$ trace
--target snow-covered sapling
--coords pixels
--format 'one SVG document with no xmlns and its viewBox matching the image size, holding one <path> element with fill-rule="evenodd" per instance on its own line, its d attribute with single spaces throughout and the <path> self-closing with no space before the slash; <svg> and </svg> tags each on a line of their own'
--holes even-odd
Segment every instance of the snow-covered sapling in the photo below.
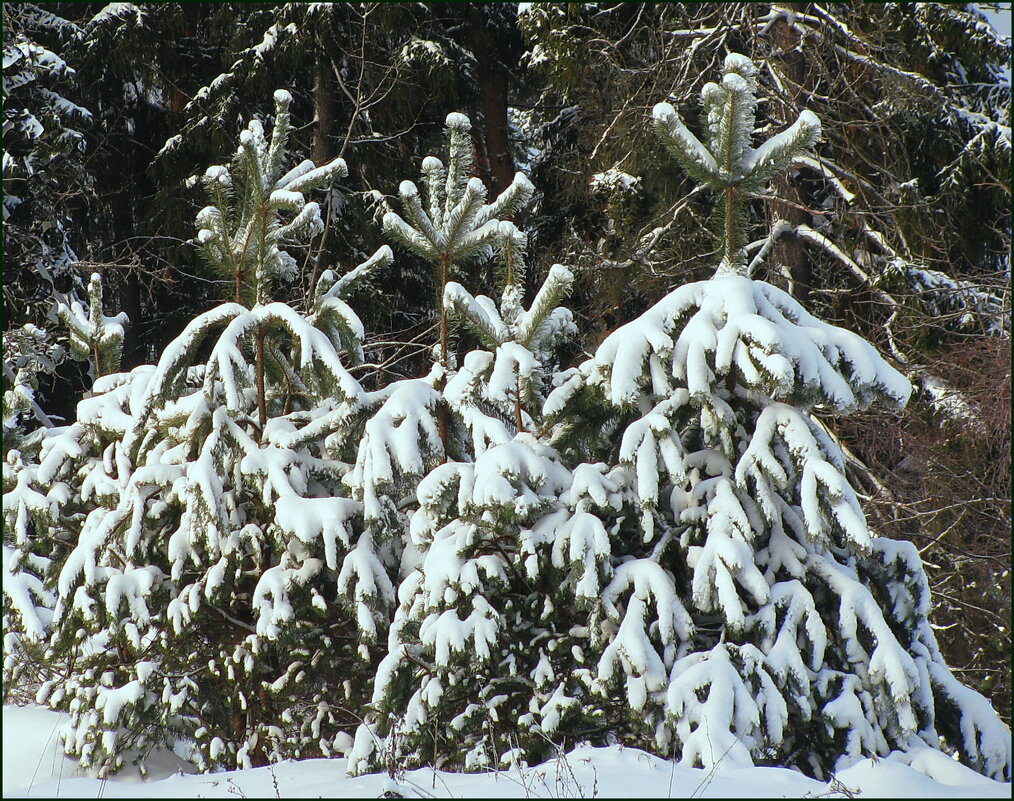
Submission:
<svg viewBox="0 0 1014 801">
<path fill-rule="evenodd" d="M 422 161 L 425 206 L 415 183 L 402 180 L 399 189 L 405 217 L 391 211 L 384 216 L 383 229 L 393 242 L 424 258 L 433 267 L 439 291 L 439 332 L 432 369 L 427 377 L 398 381 L 366 397 L 364 405 L 380 405 L 366 423 L 355 466 L 345 480 L 356 498 L 363 500 L 366 520 L 378 539 L 389 539 L 393 532 L 407 532 L 404 510 L 418 483 L 436 464 L 474 452 L 467 440 L 476 437 L 499 443 L 509 436 L 500 419 L 493 419 L 491 432 L 484 432 L 482 424 L 487 415 L 473 415 L 459 377 L 452 390 L 450 379 L 458 372 L 448 348 L 452 316 L 469 316 L 462 308 L 475 299 L 451 276 L 465 281 L 464 269 L 497 255 L 497 263 L 513 276 L 509 282 L 515 306 L 521 301 L 516 286 L 523 272 L 523 234 L 511 223 L 500 221 L 496 215 L 515 215 L 530 202 L 534 189 L 521 172 L 493 203 L 485 204 L 486 190 L 479 178 L 468 178 L 472 162 L 469 119 L 455 112 L 446 116 L 447 166 L 433 155 Z M 545 331 L 533 330 L 530 335 L 545 337 Z M 487 347 L 493 341 L 479 337 Z M 495 312 L 495 303 L 485 299 Z M 541 312 L 549 314 L 556 305 Z"/>
<path fill-rule="evenodd" d="M 122 312 L 110 318 L 103 314 L 103 295 L 101 274 L 93 273 L 88 284 L 88 306 L 87 310 L 79 301 L 73 301 L 69 304 L 57 303 L 57 315 L 69 328 L 72 357 L 82 361 L 90 360 L 93 381 L 101 376 L 118 370 L 124 335 L 124 325 L 128 322 L 127 315 Z"/>
<path fill-rule="evenodd" d="M 154 740 L 169 739 L 191 749 L 200 766 L 241 765 L 300 755 L 331 755 L 345 746 L 350 719 L 343 710 L 369 677 L 361 646 L 385 627 L 394 591 L 368 537 L 360 538 L 362 507 L 343 490 L 345 439 L 365 393 L 347 369 L 361 357 L 362 324 L 343 298 L 360 281 L 393 258 L 386 246 L 344 277 L 322 274 L 306 314 L 270 299 L 271 284 L 296 268 L 287 246 L 304 242 L 322 227 L 318 206 L 302 194 L 346 171 L 340 159 L 318 168 L 307 160 L 286 171 L 290 96 L 281 90 L 275 94 L 275 125 L 269 142 L 259 121 L 249 123 L 231 165 L 210 167 L 203 179 L 214 203 L 197 214 L 198 240 L 211 266 L 228 277 L 232 300 L 196 317 L 162 353 L 158 363 L 100 377 L 72 425 L 47 431 L 35 463 L 23 466 L 3 496 L 5 520 L 19 532 L 9 567 L 18 580 L 5 583 L 5 598 L 25 634 L 44 643 L 58 677 L 41 688 L 39 700 L 72 713 L 66 749 L 105 773 L 121 764 L 130 747 L 143 750 Z M 33 577 L 41 578 L 54 597 L 40 604 Z"/>
<path fill-rule="evenodd" d="M 465 115 L 455 112 L 446 117 L 447 165 L 434 156 L 427 156 L 422 163 L 425 204 L 415 183 L 407 180 L 400 183 L 399 190 L 404 216 L 392 211 L 384 216 L 383 229 L 396 243 L 425 259 L 434 269 L 438 293 L 439 331 L 437 356 L 440 366 L 445 370 L 449 367 L 448 310 L 443 300 L 445 287 L 462 269 L 491 256 L 499 234 L 500 218 L 513 216 L 530 202 L 534 189 L 522 172 L 490 203 L 486 203 L 487 190 L 480 178 L 469 177 L 472 165 L 471 123 Z M 442 408 L 439 417 L 441 443 L 447 443 L 447 422 Z M 437 382 L 442 386 L 443 376 Z"/>
<path fill-rule="evenodd" d="M 359 730 L 351 758 L 352 770 L 364 770 L 393 754 L 405 764 L 419 764 L 434 758 L 471 768 L 498 763 L 513 735 L 514 721 L 534 709 L 550 720 L 558 720 L 568 700 L 555 678 L 546 653 L 552 638 L 552 583 L 557 577 L 523 562 L 530 554 L 531 527 L 560 506 L 559 495 L 571 488 L 571 476 L 553 449 L 538 440 L 542 405 L 559 372 L 558 347 L 575 330 L 570 311 L 559 305 L 569 291 L 574 277 L 563 265 L 553 265 L 529 308 L 523 308 L 526 234 L 511 222 L 493 220 L 489 215 L 507 207 L 503 197 L 490 207 L 475 205 L 472 214 L 481 225 L 483 246 L 497 259 L 501 301 L 465 289 L 466 276 L 444 283 L 442 301 L 448 329 L 459 326 L 462 342 L 475 343 L 458 366 L 447 360 L 445 382 L 419 398 L 430 405 L 412 412 L 407 391 L 391 399 L 368 426 L 385 421 L 407 428 L 408 439 L 395 436 L 393 425 L 371 433 L 353 477 L 367 489 L 376 486 L 377 465 L 406 464 L 405 455 L 420 452 L 409 445 L 419 423 L 426 423 L 430 448 L 435 445 L 432 405 L 441 402 L 447 410 L 443 431 L 448 461 L 428 467 L 399 506 L 409 512 L 406 574 L 398 591 L 399 604 L 375 682 L 371 715 Z M 432 197 L 445 185 L 435 158 L 424 163 Z M 418 197 L 403 184 L 402 195 L 416 222 L 427 223 Z M 444 234 L 433 229 L 426 244 L 417 243 L 418 251 L 433 258 Z M 540 733 L 524 725 L 519 735 L 527 748 L 544 746 Z M 531 184 L 518 175 L 516 207 L 531 197 Z M 452 139 L 466 130 L 461 115 L 451 115 Z M 483 186 L 474 178 L 468 191 L 481 200 Z M 386 225 L 404 231 L 389 214 Z M 375 451 L 374 442 L 388 443 L 383 453 Z"/>
<path fill-rule="evenodd" d="M 655 129 L 663 143 L 690 177 L 716 193 L 715 230 L 718 235 L 721 256 L 719 271 L 745 274 L 747 222 L 745 215 L 745 201 L 764 193 L 767 181 L 784 171 L 794 160 L 806 154 L 821 135 L 820 120 L 811 112 L 805 109 L 794 124 L 755 149 L 751 145 L 756 120 L 757 92 L 756 67 L 747 57 L 731 53 L 725 61 L 721 85 L 709 82 L 702 88 L 703 124 L 706 134 L 704 143 L 688 129 L 672 105 L 663 101 L 653 108 Z"/>
</svg>

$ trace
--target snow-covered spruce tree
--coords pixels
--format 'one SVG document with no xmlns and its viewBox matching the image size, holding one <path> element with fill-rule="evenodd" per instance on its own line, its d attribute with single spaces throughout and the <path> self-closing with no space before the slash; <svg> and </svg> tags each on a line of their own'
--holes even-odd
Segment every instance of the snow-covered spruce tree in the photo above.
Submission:
<svg viewBox="0 0 1014 801">
<path fill-rule="evenodd" d="M 471 166 L 470 121 L 461 113 L 450 113 L 446 119 L 448 166 L 432 155 L 425 158 L 422 164 L 426 202 L 425 209 L 416 184 L 406 179 L 399 186 L 405 217 L 391 211 L 384 215 L 383 228 L 393 242 L 422 257 L 432 266 L 438 291 L 438 340 L 434 347 L 432 368 L 425 378 L 396 381 L 368 397 L 366 404 L 383 402 L 367 423 L 354 468 L 344 481 L 363 502 L 367 526 L 378 538 L 389 539 L 393 532 L 405 532 L 407 524 L 402 502 L 413 495 L 418 481 L 443 460 L 470 453 L 463 428 L 453 420 L 443 393 L 450 375 L 456 371 L 455 357 L 449 348 L 451 308 L 443 299 L 451 277 L 461 277 L 464 268 L 492 257 L 495 245 L 504 253 L 515 253 L 516 244 L 497 245 L 512 236 L 512 226 L 502 224 L 498 217 L 515 214 L 529 202 L 534 188 L 521 173 L 492 203 L 486 204 L 486 189 L 480 180 L 468 177 Z"/>
<path fill-rule="evenodd" d="M 77 258 L 70 244 L 71 227 L 70 199 L 80 200 L 85 188 L 85 133 L 93 114 L 82 106 L 80 87 L 74 83 L 76 72 L 65 59 L 83 33 L 74 23 L 42 7 L 27 3 L 3 6 L 3 202 L 5 283 L 4 314 L 6 325 L 30 322 L 40 326 L 50 315 L 53 296 L 59 298 L 78 280 L 70 269 Z"/>
<path fill-rule="evenodd" d="M 104 314 L 102 278 L 100 274 L 93 273 L 88 284 L 88 307 L 78 301 L 73 301 L 68 305 L 62 302 L 57 305 L 57 315 L 69 331 L 70 356 L 80 361 L 88 361 L 93 384 L 100 376 L 119 370 L 125 325 L 128 321 L 125 312 L 109 317 Z"/>
<path fill-rule="evenodd" d="M 4 605 L 4 698 L 25 684 L 39 683 L 54 667 L 40 658 L 39 641 L 52 612 L 56 597 L 43 586 L 43 578 L 61 544 L 50 538 L 35 539 L 29 553 L 30 534 L 38 517 L 51 520 L 57 513 L 71 518 L 78 515 L 75 499 L 62 482 L 43 481 L 45 493 L 31 489 L 38 475 L 40 451 L 46 440 L 62 432 L 36 401 L 40 375 L 52 375 L 64 352 L 63 346 L 45 330 L 27 322 L 21 329 L 4 333 L 4 378 L 12 388 L 3 392 L 4 582 L 5 593 L 16 602 Z M 102 276 L 94 272 L 88 284 L 88 308 L 78 301 L 56 303 L 55 313 L 69 327 L 71 357 L 89 363 L 93 380 L 103 373 L 115 372 L 119 367 L 126 315 L 121 313 L 109 318 L 103 312 Z M 9 616 L 11 611 L 21 616 L 17 621 Z M 18 557 L 9 562 L 9 554 Z"/>
<path fill-rule="evenodd" d="M 420 256 L 432 265 L 439 294 L 439 338 L 436 355 L 440 370 L 444 372 L 456 366 L 449 351 L 449 307 L 442 297 L 451 277 L 460 277 L 464 269 L 491 256 L 493 244 L 511 236 L 508 229 L 500 230 L 500 216 L 512 216 L 529 203 L 534 189 L 523 173 L 516 173 L 513 181 L 492 203 L 486 204 L 486 188 L 480 179 L 469 176 L 473 165 L 471 123 L 465 115 L 455 112 L 446 117 L 447 166 L 431 155 L 422 161 L 423 181 L 426 192 L 426 208 L 421 200 L 417 185 L 410 181 L 403 181 L 398 188 L 407 221 L 393 211 L 385 214 L 384 231 L 397 243 Z M 448 434 L 445 413 L 441 410 L 439 417 L 441 442 L 446 446 Z M 436 382 L 442 386 L 447 376 L 437 375 Z"/>
<path fill-rule="evenodd" d="M 369 717 L 358 733 L 350 764 L 354 772 L 388 764 L 445 764 L 473 768 L 497 763 L 517 747 L 529 754 L 545 748 L 547 742 L 524 720 L 558 720 L 569 698 L 557 689 L 575 679 L 566 675 L 557 681 L 546 655 L 553 645 L 557 621 L 550 598 L 556 576 L 528 559 L 535 556 L 532 527 L 561 504 L 561 492 L 586 497 L 574 475 L 597 487 L 605 480 L 597 470 L 572 475 L 553 450 L 539 441 L 542 404 L 560 375 L 556 349 L 575 330 L 569 310 L 559 306 L 574 280 L 568 269 L 554 264 L 528 309 L 523 306 L 526 235 L 512 223 L 494 219 L 494 215 L 518 209 L 531 197 L 532 187 L 521 174 L 495 203 L 483 207 L 484 188 L 476 178 L 466 182 L 468 119 L 454 113 L 447 118 L 451 143 L 448 169 L 432 156 L 423 161 L 429 211 L 411 183 L 403 182 L 401 192 L 409 222 L 391 212 L 385 219 L 385 228 L 436 266 L 443 293 L 437 363 L 428 381 L 408 382 L 370 422 L 353 478 L 362 488 L 368 521 L 374 505 L 379 519 L 382 489 L 390 526 L 398 508 L 407 510 L 409 541 L 387 653 L 378 670 Z M 459 255 L 486 257 L 492 249 L 499 267 L 500 300 L 470 293 L 462 284 L 446 279 L 459 264 Z M 467 352 L 458 368 L 448 345 L 454 332 L 480 346 Z M 586 527 L 574 533 L 586 548 L 591 532 Z M 411 485 L 391 483 L 392 474 L 413 477 Z"/>
<path fill-rule="evenodd" d="M 210 166 L 203 179 L 213 203 L 197 214 L 198 240 L 210 265 L 227 278 L 232 300 L 196 317 L 153 365 L 101 376 L 71 426 L 49 429 L 31 465 L 22 464 L 13 487 L 5 479 L 4 516 L 17 541 L 4 584 L 5 614 L 20 637 L 38 643 L 59 677 L 42 688 L 38 699 L 72 714 L 65 750 L 105 774 L 161 739 L 191 744 L 199 767 L 247 765 L 284 757 L 331 754 L 348 744 L 347 702 L 360 696 L 370 670 L 361 664 L 359 642 L 383 629 L 393 590 L 367 536 L 357 542 L 361 504 L 342 495 L 343 442 L 364 394 L 346 367 L 361 358 L 362 325 L 342 298 L 361 280 L 393 258 L 386 246 L 342 278 L 325 271 L 305 312 L 269 300 L 271 283 L 292 277 L 297 265 L 285 246 L 305 242 L 322 227 L 318 206 L 302 194 L 347 173 L 340 158 L 318 168 L 307 159 L 286 172 L 290 95 L 279 90 L 270 139 L 259 120 L 250 121 L 230 166 Z M 55 595 L 51 621 L 34 596 Z M 82 340 L 96 339 L 76 314 Z"/>
<path fill-rule="evenodd" d="M 667 102 L 654 107 L 655 130 L 688 173 L 715 193 L 719 263 L 712 279 L 682 286 L 610 336 L 546 402 L 546 415 L 560 423 L 552 441 L 574 464 L 591 456 L 608 461 L 622 501 L 591 510 L 609 531 L 604 557 L 610 578 L 593 604 L 583 651 L 588 699 L 601 710 L 600 738 L 610 736 L 692 764 L 787 764 L 819 777 L 865 755 L 913 757 L 921 748 L 955 752 L 962 762 L 996 779 L 1010 779 L 1010 735 L 984 698 L 957 682 L 940 655 L 928 618 L 931 597 L 916 547 L 871 535 L 855 492 L 846 480 L 843 452 L 820 418 L 857 411 L 878 400 L 900 407 L 909 397 L 911 385 L 862 338 L 815 319 L 781 289 L 752 279 L 744 251 L 747 199 L 763 195 L 764 183 L 806 152 L 821 133 L 818 119 L 805 111 L 791 127 L 754 148 L 755 65 L 734 53 L 725 60 L 723 82 L 702 88 L 704 141 L 697 139 Z"/>
</svg>

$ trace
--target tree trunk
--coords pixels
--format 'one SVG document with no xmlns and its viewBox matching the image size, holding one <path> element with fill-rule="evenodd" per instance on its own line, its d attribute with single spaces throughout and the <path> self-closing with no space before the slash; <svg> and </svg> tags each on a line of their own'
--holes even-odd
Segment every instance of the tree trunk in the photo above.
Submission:
<svg viewBox="0 0 1014 801">
<path fill-rule="evenodd" d="M 466 23 L 465 44 L 476 57 L 479 107 L 482 119 L 481 126 L 473 129 L 481 165 L 482 179 L 491 195 L 499 194 L 513 181 L 515 167 L 510 150 L 508 111 L 508 90 L 510 77 L 506 64 L 520 55 L 515 37 L 500 35 L 504 28 L 497 24 L 502 9 L 493 10 L 480 4 L 470 4 L 464 8 L 464 19 Z"/>
<path fill-rule="evenodd" d="M 316 56 L 314 86 L 314 98 L 315 120 L 311 157 L 315 164 L 319 166 L 328 163 L 335 155 L 333 130 L 337 114 L 333 75 L 330 60 L 322 49 Z"/>
<path fill-rule="evenodd" d="M 142 322 L 142 311 L 140 281 L 136 270 L 132 268 L 125 271 L 124 279 L 119 288 L 119 310 L 127 314 L 129 322 L 125 332 L 120 369 L 129 370 L 138 365 L 147 361 L 151 358 L 145 350 L 145 343 L 136 333 Z"/>
<path fill-rule="evenodd" d="M 507 76 L 501 65 L 493 59 L 482 58 L 479 62 L 479 80 L 485 150 L 487 155 L 489 172 L 488 187 L 493 194 L 498 194 L 508 187 L 514 178 L 515 167 L 510 150 L 509 138 Z M 492 34 L 486 29 L 482 29 L 478 36 L 492 46 Z"/>
</svg>

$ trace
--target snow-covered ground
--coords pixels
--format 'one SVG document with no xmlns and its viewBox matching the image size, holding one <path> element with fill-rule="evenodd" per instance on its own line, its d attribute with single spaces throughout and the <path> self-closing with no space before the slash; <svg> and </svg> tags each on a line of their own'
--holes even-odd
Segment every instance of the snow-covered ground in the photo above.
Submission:
<svg viewBox="0 0 1014 801">
<path fill-rule="evenodd" d="M 3 706 L 3 796 L 51 798 L 303 798 L 307 797 L 370 798 L 392 790 L 407 798 L 611 798 L 634 797 L 661 798 L 848 798 L 1011 798 L 1011 785 L 993 782 L 928 748 L 908 764 L 897 758 L 861 761 L 825 784 L 789 770 L 772 768 L 721 768 L 711 771 L 680 767 L 636 749 L 579 747 L 540 766 L 486 774 L 457 774 L 420 768 L 391 778 L 384 774 L 347 777 L 345 759 L 321 759 L 283 763 L 270 767 L 200 775 L 183 773 L 187 766 L 171 753 L 154 758 L 150 775 L 143 783 L 135 770 L 106 781 L 87 777 L 63 753 L 58 739 L 67 716 L 41 708 Z"/>
</svg>

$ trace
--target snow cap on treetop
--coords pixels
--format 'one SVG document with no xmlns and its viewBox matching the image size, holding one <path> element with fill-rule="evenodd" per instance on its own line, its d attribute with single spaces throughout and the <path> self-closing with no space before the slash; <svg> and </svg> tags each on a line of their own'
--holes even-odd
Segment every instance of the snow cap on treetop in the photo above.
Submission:
<svg viewBox="0 0 1014 801">
<path fill-rule="evenodd" d="M 231 177 L 227 168 L 221 165 L 213 165 L 208 167 L 205 173 L 205 177 L 212 181 L 215 181 L 223 185 L 227 186 L 231 184 Z"/>
<path fill-rule="evenodd" d="M 653 107 L 652 114 L 653 118 L 661 122 L 663 122 L 677 115 L 675 109 L 669 102 L 659 102 Z"/>
<path fill-rule="evenodd" d="M 800 124 L 806 127 L 816 129 L 817 133 L 817 137 L 819 137 L 822 127 L 819 117 L 813 112 L 807 109 L 801 112 L 798 120 Z"/>
<path fill-rule="evenodd" d="M 417 195 L 418 191 L 416 185 L 411 180 L 403 180 L 399 185 L 399 194 L 404 197 L 411 197 Z"/>
<path fill-rule="evenodd" d="M 756 74 L 756 68 L 752 61 L 747 57 L 738 53 L 729 53 L 726 57 L 724 64 L 724 71 L 727 73 L 737 73 L 745 77 L 750 77 Z"/>
<path fill-rule="evenodd" d="M 447 127 L 456 130 L 466 131 L 470 130 L 471 124 L 467 116 L 458 112 L 452 112 L 447 115 L 445 123 Z"/>
<path fill-rule="evenodd" d="M 291 104 L 292 98 L 291 93 L 283 89 L 279 89 L 274 92 L 273 97 L 276 104 L 283 106 L 287 106 Z"/>
<path fill-rule="evenodd" d="M 751 85 L 743 76 L 736 72 L 730 72 L 723 77 L 723 85 L 731 91 L 745 93 L 751 91 Z M 714 87 L 714 84 L 708 84 L 708 87 Z"/>
<path fill-rule="evenodd" d="M 432 156 L 426 156 L 422 162 L 422 169 L 424 173 L 428 173 L 437 171 L 443 168 L 443 164 L 439 158 Z"/>
<path fill-rule="evenodd" d="M 557 275 L 560 280 L 568 281 L 573 281 L 574 277 L 572 271 L 564 265 L 559 263 L 556 263 L 551 266 L 549 273 Z"/>
<path fill-rule="evenodd" d="M 524 236 L 524 234 L 512 221 L 499 221 L 497 228 L 499 233 L 504 236 L 512 236 L 512 237 L 520 235 Z"/>
</svg>

